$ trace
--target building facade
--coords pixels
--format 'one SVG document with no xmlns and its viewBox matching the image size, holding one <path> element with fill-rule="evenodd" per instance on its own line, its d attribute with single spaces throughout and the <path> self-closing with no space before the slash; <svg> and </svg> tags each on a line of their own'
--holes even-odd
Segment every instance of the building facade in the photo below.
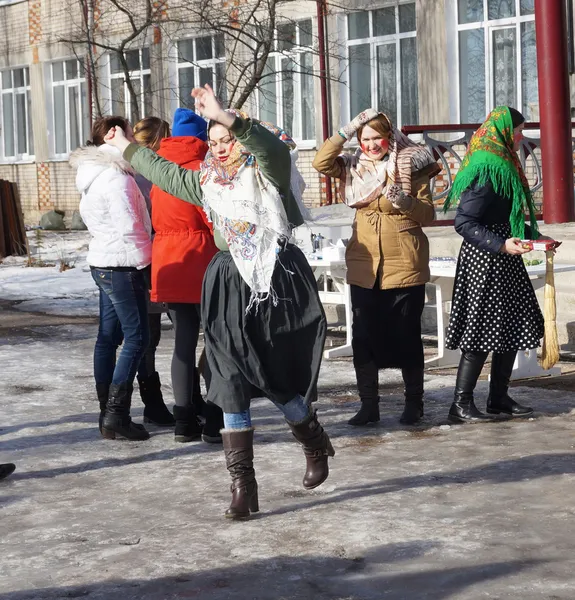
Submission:
<svg viewBox="0 0 575 600">
<path fill-rule="evenodd" d="M 85 7 L 96 11 L 107 40 L 124 40 L 131 30 L 128 15 L 104 10 L 104 0 L 97 2 L 50 0 L 0 0 L 0 178 L 18 182 L 27 223 L 36 223 L 41 213 L 56 207 L 70 214 L 78 208 L 79 198 L 67 160 L 70 152 L 88 139 L 93 114 L 121 114 L 131 119 L 155 114 L 169 120 L 177 106 L 191 106 L 189 92 L 196 85 L 211 82 L 224 100 L 235 84 L 229 73 L 237 66 L 237 48 L 221 29 L 213 32 L 186 22 L 184 11 L 174 24 L 170 17 L 184 8 L 165 3 L 160 6 L 165 20 L 147 28 L 126 46 L 123 56 L 129 69 L 130 84 L 138 101 L 136 107 L 126 81 L 125 70 L 116 53 L 97 48 L 97 63 L 81 42 L 90 18 Z M 328 87 L 330 127 L 333 131 L 369 105 L 387 112 L 398 125 L 480 122 L 495 104 L 508 104 L 521 109 L 529 120 L 539 120 L 535 46 L 534 0 L 375 0 L 350 0 L 345 7 L 329 7 L 326 20 L 329 81 Z M 299 142 L 300 154 L 299 165 L 307 184 L 305 200 L 311 205 L 320 205 L 325 183 L 310 165 L 314 153 L 323 139 L 319 71 L 316 2 L 295 0 L 278 5 L 279 17 L 263 78 L 245 105 L 247 112 L 283 127 Z M 216 0 L 231 19 L 239 3 Z M 96 41 L 99 31 L 90 31 Z"/>
</svg>

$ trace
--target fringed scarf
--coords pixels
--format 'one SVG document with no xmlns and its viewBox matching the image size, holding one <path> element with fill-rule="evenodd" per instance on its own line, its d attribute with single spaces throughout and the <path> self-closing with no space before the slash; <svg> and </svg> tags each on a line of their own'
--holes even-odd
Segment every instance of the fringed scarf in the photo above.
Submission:
<svg viewBox="0 0 575 600">
<path fill-rule="evenodd" d="M 490 113 L 487 119 L 471 138 L 467 152 L 444 205 L 444 212 L 458 202 L 463 192 L 475 183 L 482 186 L 490 181 L 496 193 L 503 197 L 512 199 L 512 207 L 510 218 L 512 236 L 523 239 L 525 235 L 525 210 L 529 212 L 532 233 L 537 240 L 538 234 L 534 204 L 529 185 L 517 154 L 513 149 L 514 137 L 512 120 L 508 107 L 499 105 Z"/>
<path fill-rule="evenodd" d="M 367 206 L 385 192 L 386 185 L 394 184 L 399 185 L 409 196 L 412 192 L 411 185 L 413 173 L 429 167 L 429 178 L 433 177 L 439 173 L 441 169 L 429 151 L 411 140 L 399 130 L 393 127 L 390 118 L 382 112 L 378 115 L 385 119 L 389 127 L 390 132 L 389 149 L 387 156 L 382 160 L 371 160 L 360 147 L 354 155 L 340 155 L 344 162 L 345 172 L 338 187 L 341 201 L 351 207 L 360 208 Z"/>
<path fill-rule="evenodd" d="M 227 161 L 221 161 L 209 151 L 200 169 L 200 182 L 204 196 L 204 208 L 208 216 L 222 234 L 240 274 L 252 291 L 251 300 L 248 309 L 271 296 L 273 302 L 277 304 L 277 298 L 271 286 L 280 241 L 287 241 L 291 235 L 291 228 L 279 191 L 264 175 L 259 168 L 256 158 L 237 140 Z M 292 192 L 302 207 L 301 196 L 305 185 L 298 171 L 292 167 Z M 268 123 L 260 123 L 285 143 L 294 152 L 296 143 L 282 130 Z M 230 111 L 237 116 L 248 118 L 246 114 Z"/>
</svg>

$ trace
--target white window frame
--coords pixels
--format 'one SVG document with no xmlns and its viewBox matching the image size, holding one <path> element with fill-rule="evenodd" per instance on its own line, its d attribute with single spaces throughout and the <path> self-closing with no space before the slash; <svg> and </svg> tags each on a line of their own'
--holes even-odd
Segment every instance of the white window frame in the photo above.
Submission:
<svg viewBox="0 0 575 600">
<path fill-rule="evenodd" d="M 51 124 L 50 147 L 51 157 L 56 160 L 64 160 L 68 158 L 70 153 L 76 149 L 71 142 L 70 113 L 69 88 L 77 88 L 78 94 L 78 107 L 80 143 L 88 139 L 90 132 L 87 128 L 87 120 L 89 120 L 89 108 L 90 98 L 86 97 L 86 101 L 84 101 L 83 94 L 83 86 L 87 84 L 87 80 L 82 74 L 84 72 L 84 61 L 75 57 L 68 58 L 52 62 L 47 65 L 49 77 L 50 124 Z M 56 153 L 56 141 L 55 88 L 62 87 L 66 90 L 64 95 L 65 101 L 66 147 L 65 153 Z M 76 60 L 77 77 L 69 80 L 66 76 L 67 62 Z M 63 75 L 64 79 L 61 81 L 54 81 L 54 66 L 61 63 L 63 64 Z"/>
<path fill-rule="evenodd" d="M 178 39 L 174 47 L 174 58 L 176 65 L 176 76 L 175 107 L 183 107 L 180 95 L 180 70 L 185 69 L 192 68 L 194 73 L 194 85 L 198 87 L 200 79 L 200 70 L 209 68 L 212 72 L 212 80 L 211 85 L 213 89 L 217 91 L 220 83 L 218 80 L 217 69 L 217 65 L 225 65 L 226 61 L 224 41 L 220 35 L 196 35 L 184 38 Z M 206 38 L 210 38 L 212 50 L 212 58 L 197 60 L 197 41 Z M 193 44 L 193 60 L 180 61 L 180 53 L 179 44 L 182 42 L 189 42 L 190 40 Z M 221 38 L 221 43 L 224 50 L 224 56 L 216 56 L 217 38 Z"/>
<path fill-rule="evenodd" d="M 488 0 L 483 0 L 483 10 L 484 20 L 459 25 L 459 9 L 457 0 L 448 0 L 446 11 L 452 10 L 455 16 L 456 34 L 452 42 L 455 46 L 456 63 L 450 73 L 450 81 L 456 81 L 457 98 L 456 102 L 457 110 L 457 122 L 461 122 L 460 55 L 460 32 L 483 28 L 484 32 L 485 64 L 485 117 L 495 106 L 495 92 L 493 62 L 493 31 L 500 29 L 508 29 L 514 26 L 516 33 L 516 87 L 517 109 L 523 111 L 522 59 L 521 34 L 521 24 L 535 21 L 535 15 L 520 15 L 520 0 L 515 0 L 516 16 L 502 19 L 488 20 Z"/>
<path fill-rule="evenodd" d="M 31 99 L 30 70 L 29 65 L 23 65 L 0 70 L 0 161 L 5 162 L 29 162 L 33 161 L 35 157 L 34 153 L 29 152 L 30 148 L 34 143 L 30 111 Z M 27 152 L 19 152 L 18 143 L 18 134 L 16 124 L 17 113 L 16 102 L 16 96 L 23 93 L 25 96 L 25 119 L 27 138 Z M 10 93 L 12 97 L 13 116 L 14 120 L 12 124 L 15 154 L 11 155 L 5 155 L 5 137 L 4 132 L 6 128 L 4 121 L 4 103 L 7 102 L 6 98 Z M 14 87 L 14 72 L 20 70 L 24 70 L 24 86 Z M 3 77 L 6 72 L 11 73 L 11 87 L 7 88 L 3 88 Z"/>
<path fill-rule="evenodd" d="M 295 99 L 301 98 L 302 92 L 302 75 L 300 67 L 302 63 L 303 54 L 311 54 L 314 74 L 315 74 L 315 54 L 313 45 L 314 19 L 309 18 L 294 20 L 296 36 L 293 47 L 288 50 L 279 50 L 278 29 L 274 33 L 274 49 L 267 58 L 275 61 L 274 74 L 265 78 L 266 83 L 273 79 L 275 86 L 275 94 L 277 121 L 275 125 L 287 130 L 284 121 L 283 83 L 284 79 L 282 75 L 282 60 L 286 59 L 291 60 L 297 65 L 295 71 L 287 76 L 293 78 L 294 89 L 293 94 Z M 296 111 L 297 117 L 295 132 L 289 132 L 300 147 L 315 147 L 318 129 L 315 117 L 313 115 L 314 134 L 310 137 L 304 139 L 301 134 L 303 130 L 303 112 L 301 109 Z M 307 21 L 311 23 L 312 41 L 312 46 L 300 46 L 301 34 L 301 28 L 300 24 Z M 260 119 L 261 89 L 254 94 L 257 115 Z M 316 95 L 315 84 L 314 80 L 314 107 Z"/>
<path fill-rule="evenodd" d="M 351 12 L 367 12 L 369 16 L 369 32 L 373 32 L 373 12 L 383 8 L 395 8 L 396 33 L 378 36 L 371 36 L 349 40 L 349 27 L 348 12 L 343 16 L 342 26 L 346 47 L 346 66 L 345 71 L 346 75 L 345 88 L 343 94 L 342 113 L 348 121 L 355 117 L 351 112 L 351 96 L 352 92 L 349 86 L 350 71 L 349 66 L 349 51 L 350 47 L 369 44 L 370 48 L 371 76 L 371 105 L 376 108 L 378 104 L 378 80 L 377 57 L 377 48 L 384 45 L 395 44 L 396 58 L 396 95 L 397 101 L 396 110 L 397 116 L 395 126 L 402 127 L 402 96 L 401 73 L 401 40 L 411 38 L 417 39 L 417 22 L 416 30 L 408 32 L 399 32 L 399 5 L 417 4 L 412 0 L 405 2 L 399 2 L 391 5 L 377 6 L 371 9 Z M 419 117 L 419 105 L 417 108 Z"/>
<path fill-rule="evenodd" d="M 130 80 L 139 79 L 140 89 L 140 118 L 146 117 L 146 105 L 145 98 L 146 92 L 144 84 L 144 76 L 151 76 L 151 65 L 147 68 L 143 68 L 143 54 L 145 50 L 150 53 L 149 47 L 143 48 L 129 48 L 124 51 L 124 55 L 130 52 L 138 51 L 139 69 L 133 69 L 129 71 L 129 76 Z M 132 122 L 131 105 L 131 99 L 124 76 L 124 72 L 112 73 L 112 55 L 108 53 L 108 65 L 109 99 L 109 110 L 108 114 L 112 115 L 114 102 L 112 88 L 112 80 L 123 80 L 124 90 L 124 114 L 116 115 L 124 117 Z M 152 55 L 148 54 L 150 61 Z"/>
</svg>

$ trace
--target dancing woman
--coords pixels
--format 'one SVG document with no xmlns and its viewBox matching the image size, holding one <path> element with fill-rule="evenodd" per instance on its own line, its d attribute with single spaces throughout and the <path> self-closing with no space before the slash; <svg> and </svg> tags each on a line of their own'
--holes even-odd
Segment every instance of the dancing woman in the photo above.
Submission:
<svg viewBox="0 0 575 600">
<path fill-rule="evenodd" d="M 120 128 L 110 131 L 107 142 L 123 151 L 125 158 L 148 179 L 172 195 L 196 205 L 203 204 L 214 223 L 215 240 L 219 250 L 207 269 L 202 292 L 202 322 L 205 334 L 207 360 L 211 375 L 208 398 L 223 409 L 225 428 L 222 433 L 227 466 L 232 478 L 232 502 L 225 516 L 232 518 L 245 518 L 258 510 L 257 484 L 253 467 L 253 429 L 250 416 L 251 398 L 266 396 L 282 411 L 295 438 L 302 444 L 307 461 L 303 484 L 308 490 L 317 487 L 328 477 L 328 457 L 334 455 L 334 450 L 311 405 L 317 395 L 317 382 L 326 332 L 326 321 L 313 274 L 302 252 L 289 241 L 292 228 L 303 223 L 302 204 L 297 201 L 301 183 L 293 171 L 290 150 L 296 146 L 285 133 L 233 112 L 223 110 L 210 87 L 206 86 L 192 91 L 198 111 L 211 122 L 208 133 L 210 150 L 199 172 L 185 170 L 145 149 L 129 144 Z"/>
</svg>

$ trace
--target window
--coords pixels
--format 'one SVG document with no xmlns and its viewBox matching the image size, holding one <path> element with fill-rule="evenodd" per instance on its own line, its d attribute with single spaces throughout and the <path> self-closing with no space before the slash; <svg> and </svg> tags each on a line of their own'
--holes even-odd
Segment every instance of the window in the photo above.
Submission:
<svg viewBox="0 0 575 600">
<path fill-rule="evenodd" d="M 148 48 L 125 51 L 124 56 L 129 72 L 129 78 L 138 99 L 138 107 L 132 105 L 128 85 L 125 79 L 124 70 L 118 54 L 110 54 L 110 81 L 112 114 L 125 117 L 134 123 L 141 118 L 153 112 L 151 104 L 152 96 L 151 84 L 150 55 Z"/>
<path fill-rule="evenodd" d="M 4 159 L 26 159 L 32 157 L 34 153 L 33 138 L 31 119 L 31 102 L 29 70 L 26 66 L 18 69 L 8 70 L 0 72 L 0 114 L 1 136 L 0 153 Z"/>
<path fill-rule="evenodd" d="M 89 101 L 83 61 L 74 59 L 50 64 L 52 88 L 52 153 L 56 156 L 65 156 L 78 147 L 89 137 L 90 129 L 89 114 Z"/>
<path fill-rule="evenodd" d="M 457 0 L 458 15 L 460 115 L 460 121 L 464 123 L 482 122 L 491 109 L 498 105 L 508 105 L 520 109 L 528 120 L 539 120 L 537 65 L 535 41 L 535 14 L 534 0 Z"/>
<path fill-rule="evenodd" d="M 415 2 L 364 12 L 347 14 L 348 79 L 350 118 L 367 108 L 374 107 L 388 114 L 396 125 L 418 124 L 418 85 Z"/>
<path fill-rule="evenodd" d="M 194 87 L 201 87 L 207 83 L 212 86 L 221 101 L 225 104 L 227 96 L 225 69 L 225 50 L 223 36 L 207 36 L 190 39 L 182 40 L 177 43 L 178 106 L 194 109 L 194 102 L 191 96 L 191 92 Z"/>
<path fill-rule="evenodd" d="M 261 120 L 271 122 L 281 127 L 296 140 L 315 141 L 315 114 L 312 21 L 308 19 L 302 21 L 285 23 L 279 26 L 276 32 L 273 51 L 269 56 L 257 94 L 258 114 Z"/>
</svg>

